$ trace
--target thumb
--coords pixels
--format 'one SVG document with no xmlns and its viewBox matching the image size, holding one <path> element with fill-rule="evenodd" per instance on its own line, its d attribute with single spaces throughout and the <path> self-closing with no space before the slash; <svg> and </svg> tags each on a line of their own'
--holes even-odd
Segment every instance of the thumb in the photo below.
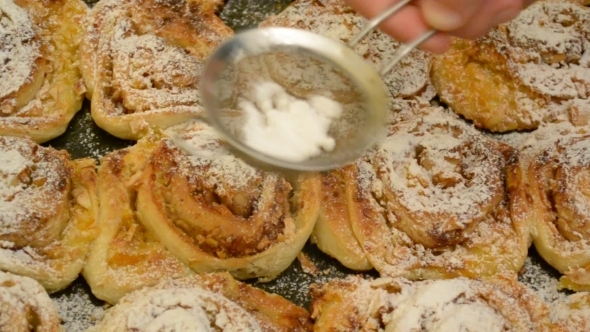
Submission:
<svg viewBox="0 0 590 332">
<path fill-rule="evenodd" d="M 442 31 L 450 31 L 457 30 L 470 21 L 473 15 L 475 15 L 485 2 L 485 0 L 422 0 L 421 3 L 424 18 L 429 25 L 433 28 Z"/>
</svg>

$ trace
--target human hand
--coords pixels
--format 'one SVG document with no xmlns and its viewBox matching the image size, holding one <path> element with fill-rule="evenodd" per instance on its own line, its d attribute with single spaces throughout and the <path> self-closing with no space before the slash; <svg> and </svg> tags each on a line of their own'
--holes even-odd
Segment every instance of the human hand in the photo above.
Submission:
<svg viewBox="0 0 590 332">
<path fill-rule="evenodd" d="M 470 39 L 476 38 L 485 34 L 494 27 L 515 18 L 521 10 L 534 1 L 528 0 L 418 0 L 410 3 L 379 26 L 382 30 L 401 42 L 408 42 L 433 28 L 441 31 L 423 44 L 420 48 L 441 54 L 449 48 L 452 36 Z M 397 0 L 345 0 L 361 14 L 369 18 L 375 17 L 397 2 Z"/>
</svg>

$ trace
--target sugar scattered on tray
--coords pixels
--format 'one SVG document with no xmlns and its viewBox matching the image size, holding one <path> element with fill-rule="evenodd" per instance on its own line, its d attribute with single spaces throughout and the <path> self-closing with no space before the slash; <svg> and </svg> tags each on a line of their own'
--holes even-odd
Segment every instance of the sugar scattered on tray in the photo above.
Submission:
<svg viewBox="0 0 590 332">
<path fill-rule="evenodd" d="M 105 306 L 99 306 L 94 303 L 89 294 L 81 285 L 76 284 L 72 287 L 71 292 L 61 294 L 53 299 L 57 305 L 59 314 L 62 321 L 62 326 L 65 332 L 80 332 L 85 331 L 92 326 L 103 317 L 106 309 Z"/>
<path fill-rule="evenodd" d="M 530 289 L 540 298 L 549 304 L 565 298 L 567 294 L 566 292 L 558 290 L 559 280 L 549 273 L 549 269 L 540 264 L 540 258 L 536 258 L 535 260 L 529 256 L 526 260 L 523 270 L 524 271 L 519 277 L 519 281 L 526 285 Z"/>
</svg>

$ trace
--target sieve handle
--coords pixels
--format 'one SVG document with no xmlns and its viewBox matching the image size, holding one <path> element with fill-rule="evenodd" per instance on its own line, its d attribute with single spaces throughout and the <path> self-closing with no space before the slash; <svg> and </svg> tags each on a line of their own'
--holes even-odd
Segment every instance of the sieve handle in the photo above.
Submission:
<svg viewBox="0 0 590 332">
<path fill-rule="evenodd" d="M 413 0 L 402 0 L 391 7 L 376 17 L 369 21 L 367 25 L 350 41 L 348 45 L 352 48 L 356 45 L 371 32 L 375 29 L 385 20 L 400 10 Z M 423 43 L 437 33 L 437 30 L 432 29 L 408 43 L 409 44 L 403 44 L 396 52 L 392 60 L 382 69 L 380 74 L 384 76 L 395 67 L 394 66 L 411 51 Z"/>
</svg>

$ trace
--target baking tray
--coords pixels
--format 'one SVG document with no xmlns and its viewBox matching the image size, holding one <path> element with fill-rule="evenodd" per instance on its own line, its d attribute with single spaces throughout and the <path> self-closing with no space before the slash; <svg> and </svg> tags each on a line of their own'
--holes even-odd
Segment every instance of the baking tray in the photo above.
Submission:
<svg viewBox="0 0 590 332">
<path fill-rule="evenodd" d="M 309 243 L 304 247 L 303 254 L 313 263 L 302 266 L 299 260 L 295 261 L 286 271 L 273 281 L 264 283 L 253 280 L 248 283 L 272 293 L 279 294 L 298 305 L 308 308 L 310 303 L 309 290 L 311 284 L 325 282 L 329 279 L 359 273 L 344 268 L 340 263 L 319 251 L 313 244 Z M 97 127 L 90 115 L 90 103 L 86 100 L 81 111 L 74 117 L 67 130 L 63 135 L 45 144 L 54 148 L 67 150 L 73 158 L 91 157 L 97 159 L 112 151 L 130 146 L 134 143 L 116 138 Z M 80 277 L 66 289 L 51 296 L 58 305 L 66 332 L 75 332 L 84 331 L 102 317 L 107 306 L 104 302 L 94 297 L 84 279 Z M 226 24 L 237 31 L 254 27 L 271 14 L 281 12 L 292 0 L 229 0 L 220 14 Z M 557 291 L 558 273 L 543 261 L 539 257 L 535 250 L 531 249 L 527 261 L 519 279 L 549 303 L 565 294 Z M 363 274 L 373 276 L 378 276 L 375 271 Z M 85 0 L 91 6 L 98 1 Z"/>
</svg>

